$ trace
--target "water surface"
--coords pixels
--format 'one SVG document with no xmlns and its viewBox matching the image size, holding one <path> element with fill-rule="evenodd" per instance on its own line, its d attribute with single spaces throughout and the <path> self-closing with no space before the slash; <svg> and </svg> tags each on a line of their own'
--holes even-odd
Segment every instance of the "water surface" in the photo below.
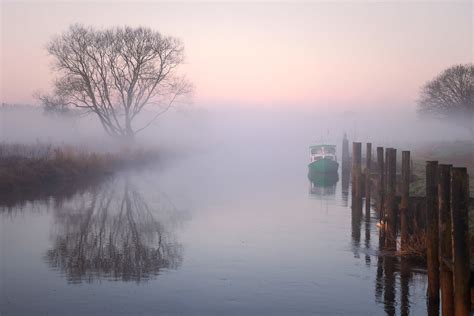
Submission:
<svg viewBox="0 0 474 316">
<path fill-rule="evenodd" d="M 426 314 L 426 277 L 404 263 L 400 264 L 396 259 L 379 257 L 375 212 L 361 214 L 352 212 L 347 179 L 338 177 L 333 185 L 312 187 L 306 177 L 306 156 L 299 153 L 268 159 L 265 151 L 244 154 L 221 149 L 212 153 L 201 154 L 151 169 L 123 172 L 101 183 L 67 196 L 58 195 L 39 201 L 29 201 L 2 208 L 0 215 L 1 261 L 0 311 L 2 315 L 307 315 L 341 315 Z"/>
</svg>

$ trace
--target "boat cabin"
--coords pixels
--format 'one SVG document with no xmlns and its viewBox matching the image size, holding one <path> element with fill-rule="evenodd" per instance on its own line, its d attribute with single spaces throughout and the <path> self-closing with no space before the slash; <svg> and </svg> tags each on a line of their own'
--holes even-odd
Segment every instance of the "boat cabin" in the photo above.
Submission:
<svg viewBox="0 0 474 316">
<path fill-rule="evenodd" d="M 334 145 L 313 145 L 315 146 L 310 146 L 310 162 L 312 162 L 317 161 L 321 159 L 325 159 L 337 161 L 336 152 L 336 146 Z"/>
</svg>

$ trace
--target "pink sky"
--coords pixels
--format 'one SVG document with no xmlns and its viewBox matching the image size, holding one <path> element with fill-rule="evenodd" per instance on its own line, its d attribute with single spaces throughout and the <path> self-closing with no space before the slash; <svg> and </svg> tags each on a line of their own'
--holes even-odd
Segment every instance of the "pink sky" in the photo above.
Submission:
<svg viewBox="0 0 474 316">
<path fill-rule="evenodd" d="M 201 105 L 240 105 L 321 107 L 384 106 L 402 105 L 408 107 L 414 106 L 420 86 L 443 69 L 453 64 L 472 62 L 472 1 L 452 3 L 404 2 L 379 2 L 251 3 L 128 3 L 110 1 L 98 3 L 60 2 L 14 2 L 2 1 L 1 9 L 1 101 L 23 103 L 34 102 L 32 95 L 37 90 L 48 91 L 53 77 L 49 67 L 51 62 L 44 48 L 50 38 L 66 29 L 71 23 L 81 23 L 98 27 L 117 25 L 148 26 L 165 34 L 180 37 L 185 44 L 187 60 L 182 69 L 197 88 L 194 103 Z"/>
</svg>

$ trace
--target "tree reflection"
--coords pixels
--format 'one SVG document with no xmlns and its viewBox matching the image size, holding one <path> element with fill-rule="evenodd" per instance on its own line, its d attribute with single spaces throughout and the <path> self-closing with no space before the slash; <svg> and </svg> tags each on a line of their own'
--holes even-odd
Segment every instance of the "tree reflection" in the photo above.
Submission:
<svg viewBox="0 0 474 316">
<path fill-rule="evenodd" d="M 96 279 L 107 279 L 138 282 L 149 279 L 159 274 L 161 269 L 176 269 L 182 261 L 182 248 L 175 240 L 172 233 L 157 218 L 157 214 L 163 213 L 163 208 L 171 208 L 172 212 L 174 207 L 169 201 L 162 201 L 158 208 L 152 210 L 142 196 L 128 182 L 115 182 L 99 191 L 79 196 L 70 201 L 56 205 L 55 212 L 56 229 L 53 246 L 46 254 L 46 259 L 50 265 L 64 273 L 70 283 L 80 283 L 84 281 L 91 282 Z"/>
</svg>

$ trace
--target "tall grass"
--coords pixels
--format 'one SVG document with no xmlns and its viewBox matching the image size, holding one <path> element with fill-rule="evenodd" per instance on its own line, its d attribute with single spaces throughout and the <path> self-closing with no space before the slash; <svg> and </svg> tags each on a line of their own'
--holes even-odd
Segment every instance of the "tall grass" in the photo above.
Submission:
<svg viewBox="0 0 474 316">
<path fill-rule="evenodd" d="M 41 143 L 27 144 L 16 144 L 0 143 L 0 192 L 7 192 L 17 190 L 23 190 L 45 186 L 54 185 L 60 183 L 80 180 L 85 178 L 98 177 L 113 173 L 120 168 L 136 165 L 142 165 L 158 159 L 158 152 L 135 149 L 123 150 L 119 152 L 111 153 L 107 152 L 101 153 L 90 152 L 84 149 L 65 145 L 57 146 Z"/>
</svg>

